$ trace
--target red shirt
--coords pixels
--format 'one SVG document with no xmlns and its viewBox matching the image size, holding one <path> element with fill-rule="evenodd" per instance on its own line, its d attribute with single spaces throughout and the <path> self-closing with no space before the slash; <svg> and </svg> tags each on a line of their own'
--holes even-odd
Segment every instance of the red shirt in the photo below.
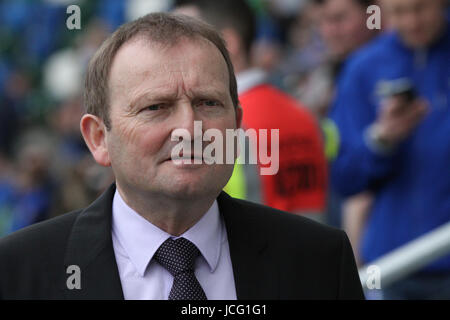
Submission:
<svg viewBox="0 0 450 320">
<path fill-rule="evenodd" d="M 247 129 L 252 128 L 256 130 L 267 129 L 267 138 L 268 150 L 270 150 L 271 137 L 270 129 L 279 129 L 279 172 L 274 175 L 260 175 L 263 201 L 265 205 L 291 212 L 323 211 L 325 208 L 327 184 L 327 163 L 325 158 L 322 137 L 315 119 L 306 108 L 289 96 L 270 85 L 263 84 L 254 87 L 240 95 L 239 99 L 243 110 L 243 127 Z M 264 167 L 270 167 L 270 164 L 262 165 L 258 156 L 258 165 Z"/>
</svg>

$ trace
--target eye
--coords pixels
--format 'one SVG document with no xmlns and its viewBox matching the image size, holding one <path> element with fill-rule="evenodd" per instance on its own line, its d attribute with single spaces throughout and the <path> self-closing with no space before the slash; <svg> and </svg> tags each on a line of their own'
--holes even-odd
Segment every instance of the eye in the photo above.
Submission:
<svg viewBox="0 0 450 320">
<path fill-rule="evenodd" d="M 164 105 L 162 104 L 155 104 L 147 106 L 142 110 L 144 110 L 156 111 L 162 109 Z"/>
<path fill-rule="evenodd" d="M 209 99 L 204 99 L 199 102 L 199 106 L 200 105 L 208 107 L 217 107 L 221 105 L 218 101 Z"/>
</svg>

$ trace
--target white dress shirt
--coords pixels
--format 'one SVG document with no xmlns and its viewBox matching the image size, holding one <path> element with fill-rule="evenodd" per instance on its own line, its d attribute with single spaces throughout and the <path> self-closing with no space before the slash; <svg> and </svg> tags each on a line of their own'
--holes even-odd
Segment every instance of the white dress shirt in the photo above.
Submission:
<svg viewBox="0 0 450 320">
<path fill-rule="evenodd" d="M 145 219 L 126 204 L 116 189 L 113 201 L 112 214 L 112 240 L 120 278 L 125 299 L 167 300 L 173 283 L 173 276 L 164 268 L 152 258 L 161 244 L 170 237 L 176 238 L 157 227 Z M 180 236 L 185 238 L 195 244 L 201 253 L 195 263 L 195 274 L 206 295 L 209 300 L 216 300 L 220 299 L 231 300 L 236 300 L 236 292 L 227 236 L 224 222 L 219 212 L 217 201 L 214 201 L 213 205 L 196 224 Z"/>
</svg>

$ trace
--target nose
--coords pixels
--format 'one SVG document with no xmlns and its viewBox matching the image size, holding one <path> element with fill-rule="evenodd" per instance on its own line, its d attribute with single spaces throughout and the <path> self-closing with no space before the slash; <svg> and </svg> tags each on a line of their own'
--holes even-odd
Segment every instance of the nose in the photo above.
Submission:
<svg viewBox="0 0 450 320">
<path fill-rule="evenodd" d="M 198 139 L 202 140 L 201 139 L 202 135 L 201 125 L 199 130 L 199 124 L 200 119 L 198 119 L 195 111 L 192 105 L 189 101 L 180 102 L 176 109 L 173 119 L 172 138 L 178 140 L 182 139 L 184 141 L 194 141 Z"/>
</svg>

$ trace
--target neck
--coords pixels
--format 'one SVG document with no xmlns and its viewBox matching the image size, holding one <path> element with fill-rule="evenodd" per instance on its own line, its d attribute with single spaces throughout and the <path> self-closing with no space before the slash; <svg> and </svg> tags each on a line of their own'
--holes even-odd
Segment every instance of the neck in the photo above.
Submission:
<svg viewBox="0 0 450 320">
<path fill-rule="evenodd" d="M 192 198 L 182 199 L 170 197 L 159 194 L 151 194 L 147 193 L 143 194 L 134 193 L 124 189 L 116 182 L 118 192 L 126 204 L 145 219 L 162 230 L 174 236 L 179 236 L 185 232 L 198 222 L 213 204 L 215 197 L 208 196 L 197 199 Z"/>
</svg>

